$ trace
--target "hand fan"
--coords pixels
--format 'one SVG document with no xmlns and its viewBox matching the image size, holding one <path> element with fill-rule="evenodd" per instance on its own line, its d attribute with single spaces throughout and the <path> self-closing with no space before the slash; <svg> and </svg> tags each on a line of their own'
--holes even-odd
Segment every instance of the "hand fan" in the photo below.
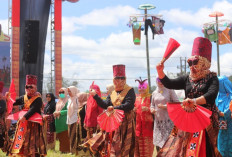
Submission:
<svg viewBox="0 0 232 157">
<path fill-rule="evenodd" d="M 180 45 L 175 39 L 171 38 L 170 37 L 168 44 L 166 48 L 166 50 L 164 54 L 163 59 L 162 58 L 161 63 L 164 63 L 171 55 Z"/>
<path fill-rule="evenodd" d="M 117 129 L 120 125 L 123 120 L 124 115 L 124 111 L 122 110 L 118 110 L 116 109 L 111 112 L 105 111 L 101 114 L 98 116 L 97 120 L 99 125 L 101 129 L 105 130 L 107 132 L 111 132 Z"/>
<path fill-rule="evenodd" d="M 212 113 L 211 111 L 199 105 L 197 105 L 195 110 L 193 112 L 189 112 L 185 111 L 181 102 L 176 102 L 178 103 L 167 103 L 167 108 L 170 119 L 172 120 L 175 126 L 180 129 L 187 132 L 191 132 L 191 133 L 200 131 L 204 129 L 209 125 L 210 125 L 210 117 Z"/>
</svg>

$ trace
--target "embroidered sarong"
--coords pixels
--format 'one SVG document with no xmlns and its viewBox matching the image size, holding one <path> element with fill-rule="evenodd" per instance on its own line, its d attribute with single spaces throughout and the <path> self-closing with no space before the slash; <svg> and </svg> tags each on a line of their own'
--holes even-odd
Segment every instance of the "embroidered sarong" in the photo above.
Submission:
<svg viewBox="0 0 232 157">
<path fill-rule="evenodd" d="M 190 137 L 190 141 L 188 147 L 187 146 L 186 156 L 189 157 L 189 156 L 194 157 L 199 157 L 200 154 L 201 157 L 205 157 L 206 155 L 206 151 L 205 153 L 206 148 L 205 135 L 205 130 L 201 130 L 203 131 L 192 133 L 191 133 Z"/>
</svg>

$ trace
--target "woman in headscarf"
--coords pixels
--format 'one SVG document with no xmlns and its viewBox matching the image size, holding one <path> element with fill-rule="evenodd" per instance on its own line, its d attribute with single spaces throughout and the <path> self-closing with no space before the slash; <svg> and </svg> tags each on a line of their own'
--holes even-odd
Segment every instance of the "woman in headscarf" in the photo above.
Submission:
<svg viewBox="0 0 232 157">
<path fill-rule="evenodd" d="M 77 127 L 77 150 L 80 151 L 81 151 L 82 147 L 78 146 L 82 144 L 83 144 L 84 141 L 87 135 L 87 132 L 84 127 L 84 121 L 86 113 L 86 106 L 89 95 L 90 94 L 82 92 L 77 94 L 78 100 L 78 104 L 79 102 L 78 106 L 79 110 L 78 111 L 79 120 L 77 121 L 79 121 Z"/>
<path fill-rule="evenodd" d="M 161 149 L 168 138 L 173 128 L 173 123 L 170 119 L 167 111 L 167 107 L 166 103 L 169 102 L 179 102 L 178 98 L 174 90 L 168 89 L 164 87 L 164 86 L 159 79 L 158 77 L 156 80 L 157 87 L 156 90 L 152 93 L 151 110 L 151 111 L 155 116 L 154 124 L 153 139 L 153 143 L 156 147 L 158 153 L 160 147 Z"/>
<path fill-rule="evenodd" d="M 219 88 L 219 84 L 216 72 L 210 72 L 211 61 L 212 45 L 210 41 L 206 38 L 200 37 L 195 38 L 193 45 L 192 55 L 187 61 L 189 65 L 190 69 L 190 74 L 186 75 L 173 79 L 168 78 L 165 74 L 163 70 L 165 65 L 161 62 L 156 67 L 158 74 L 160 80 L 165 87 L 171 89 L 185 89 L 185 98 L 182 103 L 185 111 L 189 112 L 193 112 L 196 110 L 196 106 L 199 105 L 213 112 L 210 118 L 210 123 L 208 127 L 197 132 L 192 133 L 180 130 L 176 125 L 162 148 L 158 153 L 157 157 L 165 157 L 170 156 L 181 157 L 185 156 L 216 157 L 221 157 L 221 155 L 217 148 L 217 138 L 219 129 L 218 126 L 218 110 L 215 104 L 215 100 L 217 96 Z M 196 123 L 194 120 L 192 123 Z M 191 124 L 188 125 L 191 126 Z"/>
<path fill-rule="evenodd" d="M 77 97 L 78 95 L 79 109 L 79 123 L 78 123 L 80 134 L 81 139 L 82 139 L 86 138 L 87 134 L 87 133 L 84 127 L 84 121 L 86 113 L 86 106 L 89 95 L 88 93 L 80 92 L 82 93 L 78 93 Z"/>
<path fill-rule="evenodd" d="M 44 108 L 44 112 L 45 116 L 44 116 L 46 121 L 45 125 L 46 131 L 46 136 L 47 138 L 46 137 L 47 145 L 47 150 L 49 149 L 53 149 L 54 151 L 55 147 L 55 120 L 53 114 L 55 111 L 56 106 L 55 97 L 53 93 L 47 93 L 46 96 L 47 103 L 45 107 Z"/>
<path fill-rule="evenodd" d="M 68 126 L 66 122 L 67 122 L 67 111 L 68 99 L 68 95 L 67 97 L 68 92 L 66 88 L 61 88 L 59 91 L 59 99 L 57 103 L 56 104 L 56 109 L 54 113 L 53 113 L 55 120 L 55 125 L 57 136 L 58 139 L 60 143 L 59 148 L 59 149 L 61 152 L 62 153 L 68 153 L 70 152 L 70 148 L 69 145 L 70 141 L 68 135 Z"/>
<path fill-rule="evenodd" d="M 70 97 L 68 100 L 68 104 L 67 109 L 68 109 L 67 114 L 67 118 L 68 130 L 70 142 L 70 151 L 72 154 L 76 154 L 76 150 L 77 134 L 77 130 L 78 112 L 78 99 L 77 95 L 79 91 L 78 90 L 75 86 L 72 86 L 68 87 L 68 93 Z"/>
<path fill-rule="evenodd" d="M 112 84 L 108 84 L 106 87 L 107 92 L 107 96 L 111 94 L 114 90 L 114 85 Z"/>
<path fill-rule="evenodd" d="M 229 108 L 229 107 L 232 102 L 232 84 L 229 79 L 225 76 L 220 76 L 218 77 L 219 81 L 219 90 L 218 95 L 215 102 L 216 102 L 216 106 L 218 107 L 219 111 L 219 126 L 218 143 L 217 142 L 218 149 L 221 154 L 223 157 L 227 157 L 232 156 L 232 142 L 231 144 L 232 138 L 231 134 L 232 132 L 232 121 L 231 112 Z"/>
<path fill-rule="evenodd" d="M 84 125 L 87 131 L 87 134 L 86 141 L 93 137 L 93 135 L 97 130 L 97 119 L 98 115 L 102 113 L 103 111 L 103 109 L 102 108 L 98 106 L 96 100 L 92 97 L 94 96 L 90 95 L 87 101 L 87 105 L 86 114 L 84 122 Z M 94 89 L 99 97 L 101 97 L 101 92 L 99 86 L 97 85 L 92 84 L 90 87 L 90 91 Z"/>
<path fill-rule="evenodd" d="M 151 100 L 150 99 L 151 95 L 149 92 L 149 87 L 147 82 L 145 81 L 148 79 L 142 80 L 140 77 L 140 80 L 134 80 L 139 82 L 138 91 L 139 91 L 139 95 L 136 99 L 135 103 L 135 107 L 134 109 L 136 113 L 136 128 L 135 132 L 136 136 L 135 140 L 135 157 L 152 157 L 154 148 L 154 145 L 152 144 L 153 134 L 153 116 L 151 112 L 150 111 Z"/>
</svg>

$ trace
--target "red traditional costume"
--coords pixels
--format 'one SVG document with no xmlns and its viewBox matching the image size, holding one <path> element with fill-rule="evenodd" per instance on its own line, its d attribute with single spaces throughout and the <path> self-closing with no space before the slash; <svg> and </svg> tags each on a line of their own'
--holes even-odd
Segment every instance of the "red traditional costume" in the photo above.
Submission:
<svg viewBox="0 0 232 157">
<path fill-rule="evenodd" d="M 88 139 L 92 138 L 93 132 L 94 134 L 97 130 L 97 119 L 98 115 L 102 113 L 103 111 L 103 109 L 102 108 L 98 106 L 96 101 L 93 97 L 93 96 L 90 95 L 88 98 L 87 103 L 86 109 L 86 113 L 84 123 L 85 127 L 87 131 L 87 135 L 86 139 L 88 140 Z M 97 85 L 92 84 L 90 87 L 90 90 L 94 89 L 97 93 L 98 96 L 101 97 L 101 92 L 99 86 Z"/>
<path fill-rule="evenodd" d="M 151 99 L 150 101 L 151 94 L 149 94 L 149 88 L 147 83 L 146 80 L 137 80 L 135 81 L 139 81 L 139 90 L 140 94 L 136 99 L 135 105 L 136 113 L 136 134 L 135 153 L 135 157 L 152 157 L 154 148 L 153 141 L 153 127 L 154 123 L 153 120 L 153 116 L 151 112 L 150 111 Z"/>
<path fill-rule="evenodd" d="M 29 118 L 36 113 L 38 113 L 37 115 L 41 114 L 41 110 L 43 103 L 40 94 L 36 93 L 36 91 L 37 77 L 33 75 L 27 75 L 26 78 L 26 85 L 25 87 L 27 92 L 28 93 L 23 96 L 19 97 L 13 105 L 23 105 L 23 109 L 28 111 L 27 112 L 23 117 L 27 120 L 21 122 L 22 116 L 19 120 L 17 126 L 13 143 L 9 151 L 10 155 L 27 156 L 45 156 L 46 154 L 46 150 L 45 141 L 43 135 L 42 128 L 41 124 L 36 122 L 28 121 Z"/>
<path fill-rule="evenodd" d="M 186 100 L 183 101 L 183 104 L 189 104 L 195 100 L 195 105 L 200 105 L 205 108 L 212 111 L 211 124 L 207 128 L 195 133 L 185 132 L 179 129 L 175 126 L 171 134 L 167 140 L 163 147 L 159 152 L 157 156 L 162 157 L 172 156 L 179 157 L 222 157 L 217 148 L 217 137 L 219 129 L 218 124 L 218 110 L 215 104 L 215 100 L 217 96 L 219 87 L 218 79 L 216 73 L 210 71 L 211 51 L 212 45 L 210 41 L 205 38 L 199 37 L 194 40 L 192 55 L 188 60 L 188 63 L 190 67 L 190 75 L 182 76 L 175 79 L 170 79 L 166 76 L 160 79 L 162 83 L 166 88 L 173 89 L 185 89 Z M 204 104 L 197 104 L 195 99 L 202 101 L 202 98 L 206 103 Z M 160 77 L 161 72 L 157 64 L 157 68 L 159 76 Z M 192 123 L 197 123 L 193 121 Z"/>
<path fill-rule="evenodd" d="M 116 109 L 123 110 L 125 115 L 121 124 L 118 129 L 117 129 L 111 133 L 110 139 L 107 139 L 109 134 L 101 130 L 97 135 L 90 139 L 86 143 L 82 144 L 89 147 L 91 151 L 97 155 L 107 157 L 134 157 L 135 139 L 135 130 L 134 113 L 133 109 L 135 100 L 135 94 L 134 89 L 130 87 L 126 84 L 125 71 L 125 65 L 114 65 L 113 67 L 114 81 L 115 90 L 103 101 L 97 94 L 93 97 L 96 101 L 99 106 L 105 109 L 112 108 Z M 110 140 L 110 145 L 107 144 Z"/>
</svg>

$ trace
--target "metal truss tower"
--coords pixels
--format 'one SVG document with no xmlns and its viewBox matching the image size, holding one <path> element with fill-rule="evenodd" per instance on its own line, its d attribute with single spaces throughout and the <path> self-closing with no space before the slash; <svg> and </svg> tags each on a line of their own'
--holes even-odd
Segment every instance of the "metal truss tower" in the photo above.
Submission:
<svg viewBox="0 0 232 157">
<path fill-rule="evenodd" d="M 12 9 L 11 0 L 8 0 L 8 36 L 10 36 L 11 26 L 12 19 L 11 21 L 12 18 Z"/>
<path fill-rule="evenodd" d="M 50 10 L 51 9 L 50 13 L 51 27 L 51 57 L 50 55 L 51 59 L 51 66 L 50 81 L 50 86 L 51 84 L 50 88 L 51 86 L 50 92 L 55 93 L 55 27 L 54 23 L 55 25 L 55 20 L 54 16 L 55 8 L 54 6 L 55 0 L 51 0 L 51 6 Z"/>
</svg>

